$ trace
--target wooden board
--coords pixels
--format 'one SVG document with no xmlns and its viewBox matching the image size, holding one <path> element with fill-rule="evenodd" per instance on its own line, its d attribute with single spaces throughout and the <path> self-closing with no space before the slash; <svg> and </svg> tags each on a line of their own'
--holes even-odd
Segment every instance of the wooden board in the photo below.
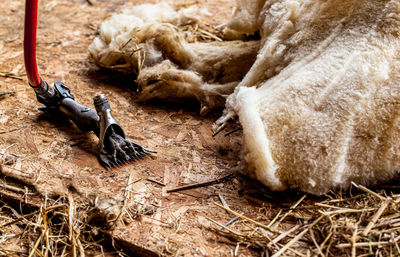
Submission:
<svg viewBox="0 0 400 257">
<path fill-rule="evenodd" d="M 0 92 L 14 92 L 0 99 L 0 150 L 3 160 L 2 192 L 8 199 L 25 200 L 39 207 L 40 201 L 17 191 L 31 184 L 31 192 L 41 195 L 61 195 L 72 194 L 78 198 L 123 201 L 136 210 L 152 205 L 153 211 L 133 220 L 127 218 L 110 232 L 110 236 L 116 239 L 133 253 L 141 255 L 206 256 L 230 256 L 237 246 L 221 242 L 222 238 L 217 236 L 210 228 L 217 228 L 207 217 L 224 224 L 234 216 L 214 205 L 221 195 L 231 207 L 250 216 L 268 220 L 265 211 L 269 204 L 250 202 L 239 193 L 244 184 L 236 178 L 221 184 L 175 193 L 167 193 L 167 189 L 186 184 L 210 181 L 224 176 L 235 170 L 239 159 L 240 131 L 226 138 L 223 134 L 212 137 L 211 126 L 221 113 L 215 113 L 203 118 L 198 115 L 199 105 L 171 104 L 153 102 L 145 105 L 139 105 L 134 102 L 135 94 L 130 88 L 133 84 L 133 77 L 123 77 L 99 70 L 88 60 L 87 48 L 95 36 L 97 24 L 113 13 L 143 1 L 105 0 L 95 1 L 93 5 L 83 0 L 54 0 L 40 1 L 40 10 L 38 30 L 38 60 L 40 72 L 43 78 L 50 83 L 56 80 L 63 81 L 71 90 L 76 99 L 84 105 L 92 106 L 92 96 L 104 92 L 110 100 L 114 115 L 120 122 L 129 138 L 158 151 L 156 159 L 148 159 L 110 170 L 104 169 L 97 160 L 96 138 L 93 134 L 80 132 L 70 122 L 44 114 L 37 110 L 38 105 L 33 92 L 27 85 L 23 63 L 23 29 L 24 1 L 9 0 L 0 11 Z M 214 14 L 206 20 L 207 24 L 217 25 L 226 21 L 232 11 L 234 1 L 223 0 L 203 1 L 198 1 Z M 256 252 L 241 246 L 238 254 L 258 256 Z M 163 187 L 146 179 L 162 182 L 167 186 Z M 130 194 L 127 200 L 127 187 L 130 181 Z"/>
</svg>

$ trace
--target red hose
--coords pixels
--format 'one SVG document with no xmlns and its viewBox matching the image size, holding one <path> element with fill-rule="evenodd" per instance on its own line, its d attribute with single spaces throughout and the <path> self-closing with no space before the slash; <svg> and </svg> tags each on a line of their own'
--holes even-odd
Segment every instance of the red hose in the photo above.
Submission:
<svg viewBox="0 0 400 257">
<path fill-rule="evenodd" d="M 26 0 L 25 16 L 24 39 L 24 55 L 25 67 L 29 83 L 33 87 L 38 87 L 41 83 L 41 79 L 39 75 L 36 60 L 36 46 L 37 24 L 38 4 L 38 0 Z"/>
</svg>

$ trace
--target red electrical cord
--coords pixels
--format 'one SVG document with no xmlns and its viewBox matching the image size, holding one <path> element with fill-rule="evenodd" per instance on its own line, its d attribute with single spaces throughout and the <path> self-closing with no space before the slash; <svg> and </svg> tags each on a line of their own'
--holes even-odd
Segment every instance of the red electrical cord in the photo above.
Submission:
<svg viewBox="0 0 400 257">
<path fill-rule="evenodd" d="M 38 4 L 38 0 L 26 0 L 25 16 L 24 39 L 24 53 L 25 67 L 29 83 L 33 88 L 38 87 L 41 83 L 41 79 L 38 73 L 37 65 L 36 60 L 36 46 L 37 24 Z"/>
</svg>

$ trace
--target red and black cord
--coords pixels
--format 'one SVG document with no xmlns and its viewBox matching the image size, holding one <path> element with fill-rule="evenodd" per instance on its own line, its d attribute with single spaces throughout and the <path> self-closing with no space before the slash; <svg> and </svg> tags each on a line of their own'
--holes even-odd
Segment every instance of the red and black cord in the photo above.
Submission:
<svg viewBox="0 0 400 257">
<path fill-rule="evenodd" d="M 35 88 L 41 85 L 42 81 L 39 75 L 37 66 L 36 57 L 36 46 L 37 28 L 38 6 L 38 0 L 26 0 L 25 15 L 24 38 L 24 53 L 25 67 L 30 86 Z"/>
</svg>

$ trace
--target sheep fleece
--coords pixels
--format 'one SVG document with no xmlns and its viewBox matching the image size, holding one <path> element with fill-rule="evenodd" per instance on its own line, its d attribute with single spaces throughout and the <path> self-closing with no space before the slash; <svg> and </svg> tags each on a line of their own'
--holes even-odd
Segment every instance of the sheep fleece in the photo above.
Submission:
<svg viewBox="0 0 400 257">
<path fill-rule="evenodd" d="M 163 52 L 161 45 L 152 45 L 148 42 L 157 42 L 157 33 L 149 34 L 147 39 L 138 43 L 157 53 L 140 70 L 138 81 L 145 89 L 148 85 L 151 90 L 144 90 L 145 98 L 193 95 L 202 103 L 203 108 L 212 108 L 225 102 L 224 115 L 216 122 L 215 127 L 223 125 L 228 119 L 237 115 L 243 128 L 243 141 L 242 158 L 245 171 L 273 190 L 284 190 L 292 188 L 319 195 L 339 187 L 348 188 L 351 182 L 366 185 L 372 185 L 388 181 L 398 177 L 400 168 L 400 110 L 399 57 L 400 1 L 370 0 L 278 0 L 250 1 L 238 0 L 236 9 L 232 19 L 225 28 L 225 36 L 236 40 L 223 42 L 218 45 L 188 43 L 178 37 L 170 37 L 175 47 L 174 51 Z M 110 44 L 97 40 L 89 50 L 95 60 L 101 60 Z M 164 84 L 153 85 L 155 73 L 159 78 L 171 74 L 185 74 L 174 80 L 174 76 L 167 76 L 170 80 L 162 80 Z M 258 30 L 261 36 L 260 40 L 253 42 L 242 42 L 243 35 L 255 34 Z M 221 70 L 240 71 L 237 76 L 212 75 L 212 71 Z M 164 24 L 169 21 L 157 20 L 151 24 Z M 202 48 L 206 48 L 203 54 L 192 54 Z M 219 68 L 211 65 L 223 62 Z M 120 44 L 119 53 L 124 53 Z"/>
</svg>

